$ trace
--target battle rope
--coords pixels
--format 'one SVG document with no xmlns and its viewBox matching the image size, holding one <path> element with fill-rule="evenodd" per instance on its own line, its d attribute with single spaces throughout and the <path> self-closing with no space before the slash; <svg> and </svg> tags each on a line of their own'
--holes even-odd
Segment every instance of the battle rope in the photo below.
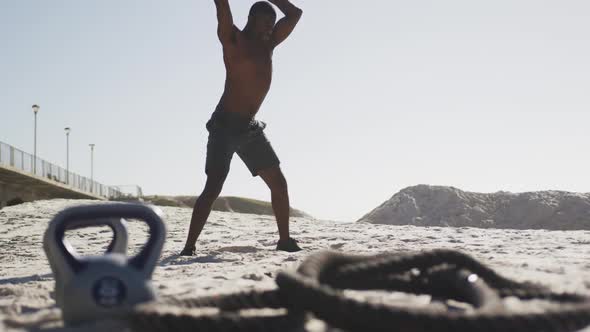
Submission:
<svg viewBox="0 0 590 332">
<path fill-rule="evenodd" d="M 256 291 L 218 296 L 204 297 L 192 299 L 167 299 L 157 303 L 153 303 L 141 306 L 128 317 L 138 331 L 212 331 L 231 331 L 238 332 L 261 331 L 287 331 L 304 323 L 304 313 L 293 309 L 287 310 L 284 304 L 286 300 L 281 298 L 277 290 L 271 291 Z M 241 310 L 260 309 L 249 315 L 240 314 Z"/>
<path fill-rule="evenodd" d="M 129 319 L 138 330 L 200 331 L 285 331 L 300 327 L 305 322 L 305 313 L 310 313 L 332 326 L 349 331 L 496 331 L 527 331 L 558 332 L 575 331 L 590 325 L 590 298 L 578 294 L 556 293 L 543 286 L 527 282 L 517 282 L 501 276 L 491 269 L 466 254 L 450 250 L 435 250 L 421 253 L 392 253 L 373 256 L 348 255 L 331 251 L 319 252 L 308 257 L 295 272 L 280 272 L 276 278 L 277 290 L 251 292 L 191 299 L 169 299 L 141 306 L 132 312 Z M 431 295 L 433 299 L 461 301 L 472 306 L 470 310 L 456 311 L 437 310 L 431 307 L 417 308 L 389 306 L 384 304 L 356 300 L 342 294 L 344 289 L 359 290 L 384 290 Z M 516 297 L 522 300 L 542 299 L 559 305 L 554 308 L 521 313 L 508 312 L 501 299 L 507 297 Z M 244 310 L 254 310 L 249 314 L 244 314 Z"/>
</svg>

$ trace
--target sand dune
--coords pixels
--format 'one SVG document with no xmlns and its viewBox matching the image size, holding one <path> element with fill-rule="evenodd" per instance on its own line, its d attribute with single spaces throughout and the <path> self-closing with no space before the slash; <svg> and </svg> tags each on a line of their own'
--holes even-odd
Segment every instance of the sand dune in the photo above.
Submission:
<svg viewBox="0 0 590 332">
<path fill-rule="evenodd" d="M 273 215 L 272 206 L 270 202 L 241 197 L 225 196 L 221 196 L 216 199 L 212 206 L 212 211 L 229 212 L 233 212 L 264 215 Z M 150 204 L 161 206 L 192 208 L 194 206 L 197 196 L 165 196 L 160 195 L 156 196 L 143 196 L 144 201 Z M 291 208 L 291 216 L 300 217 L 313 218 L 308 214 L 295 208 Z"/>
<path fill-rule="evenodd" d="M 489 194 L 467 192 L 451 187 L 439 186 L 420 185 L 404 189 L 358 220 L 364 222 L 397 225 L 473 227 L 490 228 L 535 229 L 566 230 L 590 230 L 590 194 L 565 192 L 561 191 L 545 191 L 521 193 L 498 192 Z"/>
<path fill-rule="evenodd" d="M 341 223 L 300 218 L 292 226 L 292 235 L 299 240 L 305 251 L 293 254 L 274 251 L 277 235 L 275 222 L 272 217 L 213 211 L 198 244 L 197 256 L 191 257 L 176 256 L 183 246 L 191 210 L 162 206 L 168 230 L 168 237 L 153 279 L 158 292 L 163 295 L 182 298 L 252 289 L 275 289 L 274 277 L 279 269 L 294 269 L 306 255 L 317 250 L 329 248 L 351 253 L 376 253 L 388 251 L 423 250 L 438 248 L 460 249 L 469 253 L 506 276 L 514 279 L 543 282 L 558 291 L 572 291 L 590 294 L 590 231 L 565 231 L 398 226 L 362 223 Z M 50 316 L 57 313 L 52 295 L 54 284 L 50 269 L 42 248 L 42 239 L 49 220 L 64 207 L 81 204 L 96 203 L 89 201 L 53 200 L 33 202 L 0 210 L 0 320 Z M 88 228 L 67 233 L 68 240 L 84 255 L 98 254 L 109 244 L 111 233 L 107 228 Z M 131 254 L 136 253 L 147 238 L 146 227 L 141 223 L 130 221 L 129 226 Z M 44 324 L 53 331 L 99 331 L 120 329 L 121 325 L 111 326 L 111 321 L 69 329 L 62 328 L 60 323 Z M 306 331 L 315 332 L 336 331 L 313 319 L 306 327 Z M 419 303 L 416 297 L 408 295 L 396 298 L 403 303 Z M 16 327 L 11 325 L 4 327 L 8 331 L 18 331 Z"/>
</svg>

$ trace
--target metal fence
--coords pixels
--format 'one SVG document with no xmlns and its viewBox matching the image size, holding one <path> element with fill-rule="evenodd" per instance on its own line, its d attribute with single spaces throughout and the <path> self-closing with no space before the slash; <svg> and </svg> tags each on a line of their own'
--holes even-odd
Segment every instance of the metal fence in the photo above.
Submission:
<svg viewBox="0 0 590 332">
<path fill-rule="evenodd" d="M 104 185 L 64 169 L 56 165 L 37 157 L 35 161 L 34 156 L 5 143 L 0 142 L 0 165 L 14 168 L 26 173 L 47 179 L 70 187 L 77 190 L 111 199 L 121 198 L 124 194 L 118 188 Z"/>
<path fill-rule="evenodd" d="M 111 185 L 110 187 L 115 189 L 119 191 L 121 194 L 123 199 L 124 198 L 142 198 L 143 196 L 142 188 L 136 185 Z"/>
</svg>

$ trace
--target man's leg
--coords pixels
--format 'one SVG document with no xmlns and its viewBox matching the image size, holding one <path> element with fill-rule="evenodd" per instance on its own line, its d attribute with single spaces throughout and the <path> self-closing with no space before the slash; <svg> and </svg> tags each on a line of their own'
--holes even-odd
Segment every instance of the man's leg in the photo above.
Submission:
<svg viewBox="0 0 590 332">
<path fill-rule="evenodd" d="M 285 178 L 279 166 L 276 166 L 271 168 L 259 171 L 258 175 L 262 178 L 269 188 L 271 192 L 272 207 L 276 218 L 280 239 L 285 241 L 289 239 L 289 222 L 290 208 L 287 183 Z"/>
<path fill-rule="evenodd" d="M 208 175 L 205 187 L 202 193 L 196 200 L 193 210 L 186 243 L 181 255 L 192 255 L 195 250 L 195 244 L 204 226 L 211 211 L 212 205 L 220 194 L 227 175 L 227 171 L 210 171 Z"/>
<path fill-rule="evenodd" d="M 247 142 L 241 145 L 237 152 L 240 157 L 245 163 L 253 176 L 259 175 L 269 187 L 271 194 L 272 207 L 277 223 L 280 238 L 277 246 L 277 250 L 293 252 L 301 250 L 294 239 L 290 238 L 289 231 L 289 224 L 290 208 L 287 182 L 280 168 L 280 162 L 270 143 L 261 129 L 251 132 Z"/>
</svg>

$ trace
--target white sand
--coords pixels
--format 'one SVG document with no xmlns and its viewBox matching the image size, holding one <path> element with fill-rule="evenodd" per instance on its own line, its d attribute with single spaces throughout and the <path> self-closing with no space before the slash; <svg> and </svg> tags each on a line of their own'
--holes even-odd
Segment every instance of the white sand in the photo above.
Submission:
<svg viewBox="0 0 590 332">
<path fill-rule="evenodd" d="M 277 237 L 276 225 L 272 217 L 231 213 L 213 212 L 197 245 L 197 257 L 180 257 L 176 254 L 182 249 L 191 213 L 190 209 L 163 207 L 168 234 L 159 265 L 156 269 L 153 279 L 159 294 L 187 297 L 249 289 L 269 289 L 275 287 L 273 278 L 278 270 L 295 268 L 306 255 L 317 250 L 330 248 L 352 253 L 373 253 L 389 251 L 447 248 L 464 250 L 506 276 L 518 280 L 530 280 L 544 283 L 559 291 L 572 291 L 590 294 L 590 231 L 501 230 L 497 229 L 424 227 L 381 225 L 362 223 L 340 223 L 300 218 L 291 224 L 291 232 L 305 250 L 299 254 L 274 251 Z M 56 312 L 52 295 L 54 284 L 50 269 L 42 248 L 42 239 L 49 220 L 65 206 L 94 203 L 90 201 L 52 200 L 28 203 L 0 210 L 0 319 L 29 319 L 33 315 L 44 316 Z M 106 248 L 111 236 L 107 228 L 89 228 L 68 233 L 68 240 L 83 254 L 97 254 Z M 129 222 L 130 252 L 134 254 L 146 239 L 146 227 L 142 223 Z M 78 329 L 64 329 L 57 323 L 55 331 L 75 331 L 104 330 L 105 326 L 88 325 Z M 315 320 L 306 327 L 308 331 L 331 331 Z M 17 331 L 16 327 L 6 326 L 7 331 Z M 415 297 L 407 296 L 406 301 L 417 301 Z"/>
</svg>

